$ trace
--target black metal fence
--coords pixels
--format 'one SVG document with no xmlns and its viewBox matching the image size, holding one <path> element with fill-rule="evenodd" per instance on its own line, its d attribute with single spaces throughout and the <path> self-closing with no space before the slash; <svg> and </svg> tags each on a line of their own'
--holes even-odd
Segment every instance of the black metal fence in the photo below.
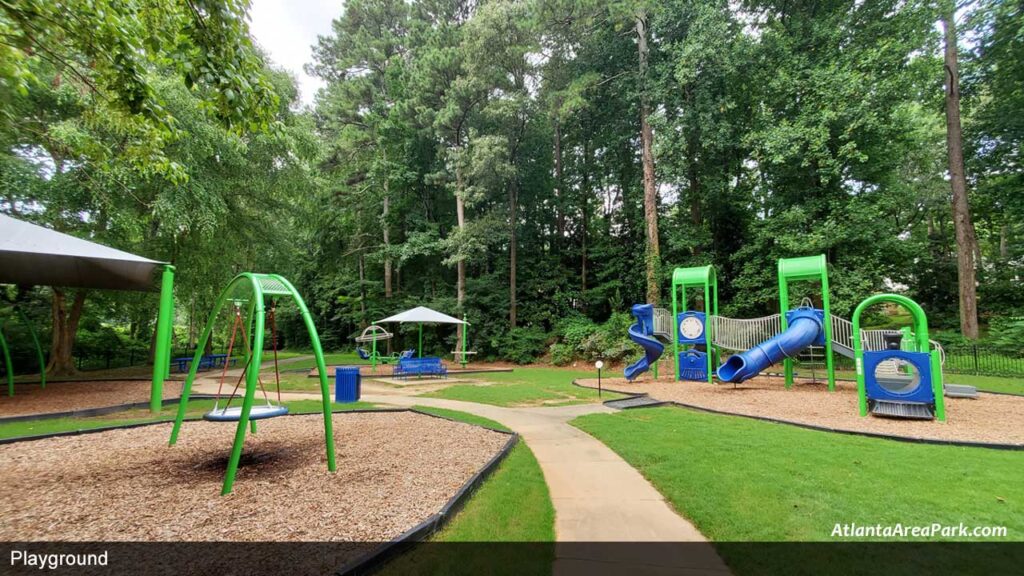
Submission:
<svg viewBox="0 0 1024 576">
<path fill-rule="evenodd" d="M 80 371 L 105 370 L 145 365 L 149 362 L 149 349 L 139 350 L 128 348 L 127 349 L 95 351 L 87 350 L 76 350 L 73 355 L 76 367 Z"/>
<path fill-rule="evenodd" d="M 1024 376 L 1024 351 L 978 345 L 954 346 L 945 348 L 946 358 L 944 370 L 950 373 L 1001 376 Z"/>
<path fill-rule="evenodd" d="M 945 355 L 944 372 L 954 374 L 975 375 L 1024 378 L 1024 350 L 981 345 L 944 346 Z M 798 359 L 798 365 L 814 368 L 824 368 L 824 358 L 822 348 L 815 348 L 813 354 L 804 353 Z M 835 353 L 834 364 L 836 370 L 852 372 L 855 367 L 854 360 Z"/>
</svg>

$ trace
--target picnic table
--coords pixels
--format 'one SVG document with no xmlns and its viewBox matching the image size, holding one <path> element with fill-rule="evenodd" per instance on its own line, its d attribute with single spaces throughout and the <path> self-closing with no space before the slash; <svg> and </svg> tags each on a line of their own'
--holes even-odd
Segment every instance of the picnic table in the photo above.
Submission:
<svg viewBox="0 0 1024 576">
<path fill-rule="evenodd" d="M 198 370 L 211 369 L 222 367 L 229 362 L 233 367 L 237 362 L 237 357 L 232 357 L 229 359 L 227 354 L 211 354 L 209 355 L 203 355 L 200 359 Z M 171 365 L 176 367 L 177 372 L 184 372 L 188 371 L 194 358 L 193 356 L 176 357 L 171 360 Z"/>
</svg>

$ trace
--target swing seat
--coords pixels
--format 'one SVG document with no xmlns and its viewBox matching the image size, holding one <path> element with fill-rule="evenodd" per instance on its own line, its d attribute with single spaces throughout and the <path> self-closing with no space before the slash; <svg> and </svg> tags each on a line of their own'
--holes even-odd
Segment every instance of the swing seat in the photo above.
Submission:
<svg viewBox="0 0 1024 576">
<path fill-rule="evenodd" d="M 271 418 L 288 414 L 289 412 L 288 408 L 283 405 L 255 405 L 251 408 L 249 420 L 257 420 Z M 241 418 L 241 406 L 232 407 L 212 410 L 203 415 L 203 419 L 207 421 L 220 422 L 238 422 Z"/>
</svg>

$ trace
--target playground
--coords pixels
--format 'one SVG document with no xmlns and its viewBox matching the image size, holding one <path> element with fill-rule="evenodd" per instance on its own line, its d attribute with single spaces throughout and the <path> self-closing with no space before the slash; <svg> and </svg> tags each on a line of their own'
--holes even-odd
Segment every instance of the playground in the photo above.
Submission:
<svg viewBox="0 0 1024 576">
<path fill-rule="evenodd" d="M 468 321 L 420 306 L 374 321 L 351 336 L 350 349 L 325 354 L 314 317 L 294 284 L 279 274 L 242 272 L 225 284 L 207 311 L 191 357 L 171 357 L 170 334 L 174 316 L 173 267 L 144 259 L 139 277 L 162 278 L 152 378 L 68 382 L 39 378 L 11 384 L 0 404 L 0 480 L 8 489 L 0 535 L 7 540 L 52 541 L 396 542 L 402 540 L 672 541 L 825 539 L 822 527 L 787 509 L 752 519 L 724 504 L 736 491 L 695 489 L 690 473 L 708 485 L 731 481 L 747 466 L 729 466 L 728 445 L 694 440 L 702 433 L 730 438 L 752 452 L 736 461 L 755 462 L 758 442 L 774 466 L 758 471 L 767 486 L 788 485 L 805 499 L 811 482 L 848 507 L 856 494 L 836 483 L 834 472 L 860 450 L 882 455 L 875 478 L 894 486 L 893 469 L 910 483 L 924 483 L 929 470 L 905 466 L 928 450 L 970 450 L 999 488 L 995 502 L 1017 501 L 1017 487 L 1002 489 L 1020 454 L 983 448 L 1024 449 L 1024 396 L 994 394 L 944 382 L 944 349 L 929 337 L 926 312 L 908 297 L 892 294 L 870 295 L 856 306 L 849 320 L 833 315 L 824 255 L 779 260 L 779 313 L 761 318 L 729 318 L 719 314 L 717 272 L 709 266 L 674 271 L 671 310 L 637 303 L 626 337 L 640 346 L 641 357 L 623 367 L 518 365 L 475 359 Z M 705 545 L 694 553 L 643 560 L 659 567 L 721 574 L 759 570 L 761 559 Z M 311 346 L 307 351 L 280 351 L 278 310 L 289 305 Z M 455 351 L 424 354 L 423 325 L 454 326 Z M 907 309 L 908 325 L 897 329 L 867 329 L 864 319 L 881 305 Z M 369 557 L 379 549 L 354 546 L 317 560 L 325 571 Z M 996 487 L 943 487 L 943 494 L 961 503 Z M 75 281 L 132 289 L 153 285 L 85 277 Z M 755 511 L 779 495 L 766 490 L 742 498 Z M 962 446 L 891 446 L 890 438 L 958 444 Z M 901 508 L 917 522 L 920 512 L 884 496 L 876 509 Z M 548 549 L 536 558 L 542 574 L 556 561 L 558 552 Z M 789 451 L 766 447 L 791 437 L 807 444 Z M 792 468 L 813 464 L 810 481 L 793 481 Z M 988 499 L 977 507 L 991 518 L 994 505 Z M 736 534 L 731 527 L 741 515 L 747 532 Z M 1016 528 L 1021 518 L 1012 510 L 1005 523 Z M 214 339 L 223 343 L 223 354 L 209 353 Z M 404 346 L 394 346 L 405 323 Z M 608 561 L 600 552 L 588 561 Z M 768 523 L 787 527 L 774 533 Z"/>
</svg>

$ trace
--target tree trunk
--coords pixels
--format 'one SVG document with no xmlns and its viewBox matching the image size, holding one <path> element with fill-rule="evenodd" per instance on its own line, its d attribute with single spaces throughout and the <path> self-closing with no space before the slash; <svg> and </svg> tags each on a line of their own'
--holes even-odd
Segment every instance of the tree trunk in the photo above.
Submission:
<svg viewBox="0 0 1024 576">
<path fill-rule="evenodd" d="M 516 328 L 517 324 L 517 220 L 518 198 L 518 183 L 516 178 L 513 178 L 509 186 L 510 237 L 509 255 L 510 261 L 509 292 L 509 324 L 511 329 Z"/>
<path fill-rule="evenodd" d="M 383 240 L 386 253 L 384 261 L 384 278 L 385 298 L 389 300 L 392 296 L 392 262 L 390 256 L 390 242 L 388 221 L 389 213 L 389 192 L 388 179 L 384 180 L 384 193 L 382 215 L 382 224 Z"/>
<path fill-rule="evenodd" d="M 554 125 L 554 141 L 553 146 L 555 186 L 554 192 L 556 208 L 556 246 L 561 246 L 565 235 L 566 225 L 566 221 L 563 204 L 564 200 L 563 196 L 563 167 L 562 138 L 560 122 L 556 114 Z M 555 103 L 560 107 L 560 101 Z"/>
<path fill-rule="evenodd" d="M 53 325 L 50 355 L 46 370 L 48 375 L 59 376 L 68 376 L 77 374 L 77 369 L 74 363 L 73 352 L 75 338 L 86 295 L 86 290 L 77 290 L 70 311 L 66 307 L 66 299 L 63 290 L 53 289 L 52 303 L 51 308 Z"/>
<path fill-rule="evenodd" d="M 1009 258 L 1009 226 L 1005 222 L 1000 229 L 999 254 L 1001 260 L 1006 262 Z"/>
<path fill-rule="evenodd" d="M 948 1 L 943 16 L 945 43 L 945 59 L 947 139 L 950 179 L 952 192 L 952 209 L 957 245 L 957 257 L 961 331 L 966 338 L 974 339 L 978 338 L 978 327 L 976 289 L 976 236 L 970 213 L 963 158 L 957 45 L 955 23 L 955 5 Z"/>
<path fill-rule="evenodd" d="M 584 163 L 582 177 L 582 208 L 581 239 L 582 243 L 581 250 L 581 292 L 585 294 L 587 287 L 589 216 L 589 198 L 591 193 L 589 172 L 590 166 L 590 153 L 589 140 L 584 140 L 583 145 L 583 153 Z"/>
<path fill-rule="evenodd" d="M 690 203 L 690 222 L 695 230 L 700 230 L 703 222 L 701 199 L 700 180 L 696 170 L 695 163 L 691 160 L 690 166 L 688 172 Z M 693 255 L 696 256 L 701 253 L 701 247 L 699 243 L 693 244 Z"/>
<path fill-rule="evenodd" d="M 359 288 L 360 292 L 360 309 L 362 320 L 364 326 L 368 326 L 368 321 L 366 309 L 366 296 L 365 273 L 364 254 L 360 251 L 358 259 Z"/>
<path fill-rule="evenodd" d="M 660 289 L 659 266 L 660 254 L 658 229 L 657 194 L 653 153 L 653 131 L 648 119 L 650 109 L 647 93 L 647 74 L 649 50 L 647 42 L 647 23 L 645 14 L 641 13 L 636 19 L 636 31 L 638 43 L 638 53 L 641 88 L 641 103 L 640 110 L 645 220 L 647 241 L 645 258 L 646 264 L 647 302 L 656 305 L 660 303 Z"/>
</svg>

